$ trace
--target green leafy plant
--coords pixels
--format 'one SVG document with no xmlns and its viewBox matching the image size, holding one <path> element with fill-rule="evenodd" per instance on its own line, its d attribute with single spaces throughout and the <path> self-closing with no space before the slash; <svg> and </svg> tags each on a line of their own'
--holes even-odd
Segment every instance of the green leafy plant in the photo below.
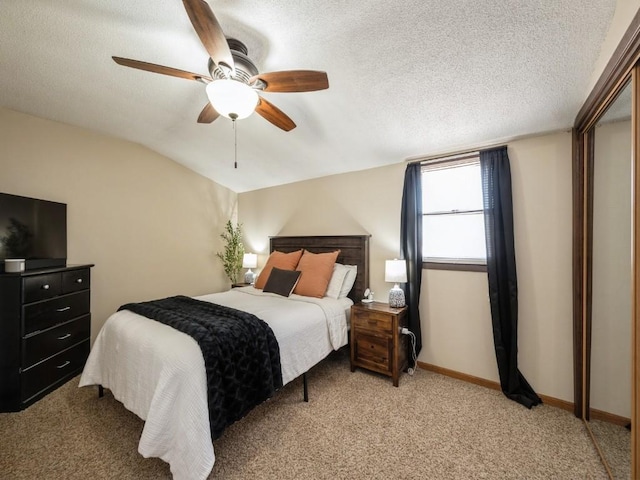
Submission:
<svg viewBox="0 0 640 480">
<path fill-rule="evenodd" d="M 225 273 L 232 283 L 236 283 L 238 275 L 242 268 L 244 250 L 244 246 L 242 242 L 242 237 L 241 224 L 238 224 L 234 227 L 231 221 L 228 221 L 225 227 L 225 231 L 220 235 L 225 243 L 224 251 L 216 253 L 217 257 L 221 259 Z"/>
</svg>

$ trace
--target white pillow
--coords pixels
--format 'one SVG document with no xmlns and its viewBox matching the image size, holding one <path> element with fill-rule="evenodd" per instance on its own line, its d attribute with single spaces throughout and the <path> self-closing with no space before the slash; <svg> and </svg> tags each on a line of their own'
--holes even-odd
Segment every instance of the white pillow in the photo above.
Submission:
<svg viewBox="0 0 640 480">
<path fill-rule="evenodd" d="M 349 270 L 343 265 L 336 263 L 334 266 L 333 272 L 326 291 L 324 296 L 329 297 L 335 299 L 339 298 L 344 281 L 347 274 Z"/>
<path fill-rule="evenodd" d="M 346 275 L 343 282 L 338 298 L 346 298 L 350 292 L 356 280 L 357 272 L 357 265 L 342 265 L 347 271 Z"/>
</svg>

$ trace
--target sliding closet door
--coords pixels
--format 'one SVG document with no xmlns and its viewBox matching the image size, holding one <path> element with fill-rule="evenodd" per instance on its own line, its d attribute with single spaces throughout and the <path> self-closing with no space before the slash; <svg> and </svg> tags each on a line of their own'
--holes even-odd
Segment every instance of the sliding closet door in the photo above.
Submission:
<svg viewBox="0 0 640 480">
<path fill-rule="evenodd" d="M 614 479 L 630 479 L 631 455 L 631 433 L 627 427 L 631 421 L 632 385 L 632 260 L 632 167 L 631 82 L 629 81 L 612 104 L 594 126 L 594 139 L 591 194 L 592 216 L 591 294 L 589 404 L 586 419 Z"/>
<path fill-rule="evenodd" d="M 640 165 L 638 156 L 640 151 L 640 71 L 637 66 L 640 58 L 640 10 L 635 16 L 599 80 L 577 116 L 574 131 L 574 179 L 573 184 L 574 236 L 573 248 L 574 252 L 574 321 L 575 413 L 584 419 L 587 430 L 593 432 L 589 420 L 599 419 L 620 429 L 630 423 L 626 436 L 628 446 L 622 444 L 621 449 L 630 459 L 630 466 L 609 471 L 612 477 L 640 478 L 640 389 Z M 607 467 L 607 454 L 594 435 L 597 449 Z M 617 141 L 606 136 L 620 135 Z M 611 289 L 611 282 L 616 282 L 617 289 Z M 607 152 L 607 143 L 614 148 Z M 608 392 L 619 397 L 610 398 Z M 629 223 L 624 225 L 625 216 Z"/>
<path fill-rule="evenodd" d="M 632 79 L 632 147 L 633 169 L 633 254 L 633 290 L 632 313 L 633 320 L 632 329 L 632 378 L 633 382 L 632 393 L 632 422 L 631 443 L 632 457 L 631 478 L 640 478 L 640 460 L 639 456 L 640 440 L 640 432 L 638 432 L 640 417 L 640 194 L 638 190 L 640 186 L 640 68 L 637 63 L 633 70 Z"/>
</svg>

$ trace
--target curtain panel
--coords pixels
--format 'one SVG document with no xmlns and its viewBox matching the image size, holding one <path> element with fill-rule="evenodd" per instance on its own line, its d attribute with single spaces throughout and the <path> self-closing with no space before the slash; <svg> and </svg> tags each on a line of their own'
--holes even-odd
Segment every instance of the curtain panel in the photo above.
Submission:
<svg viewBox="0 0 640 480">
<path fill-rule="evenodd" d="M 542 402 L 518 369 L 518 295 L 514 235 L 511 177 L 507 146 L 481 151 L 480 158 L 482 179 L 489 293 L 495 350 L 502 392 L 509 398 L 529 408 Z"/>
<path fill-rule="evenodd" d="M 408 309 L 408 328 L 416 336 L 416 356 L 421 352 L 422 344 L 419 305 L 422 275 L 422 201 L 421 164 L 419 162 L 408 164 L 405 173 L 401 213 L 400 252 L 401 258 L 406 260 L 407 268 L 407 282 L 404 287 L 406 302 Z"/>
</svg>

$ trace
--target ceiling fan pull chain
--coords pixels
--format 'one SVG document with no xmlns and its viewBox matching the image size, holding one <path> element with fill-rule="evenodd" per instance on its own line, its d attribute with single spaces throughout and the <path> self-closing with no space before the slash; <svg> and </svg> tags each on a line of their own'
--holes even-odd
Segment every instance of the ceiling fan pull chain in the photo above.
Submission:
<svg viewBox="0 0 640 480">
<path fill-rule="evenodd" d="M 231 112 L 230 117 L 232 121 L 234 133 L 234 168 L 237 169 L 237 129 L 236 124 L 237 114 Z"/>
</svg>

